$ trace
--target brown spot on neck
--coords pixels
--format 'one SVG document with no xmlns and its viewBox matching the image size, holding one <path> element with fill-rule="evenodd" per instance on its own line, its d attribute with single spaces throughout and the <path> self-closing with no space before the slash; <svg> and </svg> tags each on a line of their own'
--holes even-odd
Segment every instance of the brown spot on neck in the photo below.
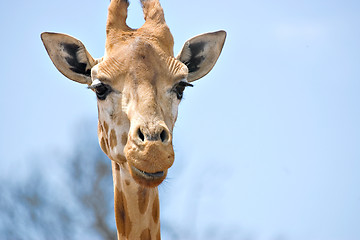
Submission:
<svg viewBox="0 0 360 240">
<path fill-rule="evenodd" d="M 151 236 L 150 229 L 148 228 L 146 229 L 141 233 L 140 240 L 151 240 Z"/>
<path fill-rule="evenodd" d="M 153 203 L 152 214 L 154 222 L 157 224 L 159 220 L 160 211 L 159 196 L 157 195 Z"/>
<path fill-rule="evenodd" d="M 146 211 L 149 204 L 149 191 L 146 189 L 148 188 L 140 187 L 138 189 L 138 203 L 139 209 L 141 214 L 144 214 Z"/>
<path fill-rule="evenodd" d="M 115 216 L 118 235 L 125 237 L 128 239 L 132 228 L 132 222 L 130 221 L 129 212 L 127 206 L 127 202 L 124 194 L 121 192 L 116 188 L 115 189 L 114 203 L 115 211 Z"/>
</svg>

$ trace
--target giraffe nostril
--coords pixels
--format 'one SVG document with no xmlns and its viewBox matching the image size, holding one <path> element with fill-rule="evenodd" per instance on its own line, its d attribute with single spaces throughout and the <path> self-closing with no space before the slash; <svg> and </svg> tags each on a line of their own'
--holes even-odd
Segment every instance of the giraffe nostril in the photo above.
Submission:
<svg viewBox="0 0 360 240">
<path fill-rule="evenodd" d="M 136 131 L 135 133 L 136 133 L 134 137 L 137 139 L 138 143 L 143 143 L 141 144 L 148 142 L 157 142 L 157 141 L 161 143 L 166 144 L 168 143 L 171 137 L 171 136 L 168 129 L 164 127 L 161 126 L 156 129 L 152 129 L 144 128 L 139 126 Z"/>
<path fill-rule="evenodd" d="M 167 131 L 164 129 L 160 134 L 160 138 L 163 143 L 167 142 L 169 136 L 168 135 Z"/>
<path fill-rule="evenodd" d="M 145 141 L 145 137 L 140 128 L 139 128 L 137 132 L 138 137 L 143 143 Z"/>
</svg>

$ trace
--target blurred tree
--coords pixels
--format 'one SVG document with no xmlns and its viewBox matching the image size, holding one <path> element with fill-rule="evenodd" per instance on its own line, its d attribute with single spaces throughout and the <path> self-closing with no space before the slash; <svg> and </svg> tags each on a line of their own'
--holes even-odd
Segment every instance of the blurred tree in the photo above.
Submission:
<svg viewBox="0 0 360 240">
<path fill-rule="evenodd" d="M 2 180 L 0 188 L 1 195 L 0 204 L 0 239 L 72 239 L 71 234 L 73 230 L 73 220 L 68 208 L 60 202 L 48 197 L 49 188 L 41 175 L 35 174 L 35 171 L 32 175 L 22 182 L 17 184 Z"/>
<path fill-rule="evenodd" d="M 110 160 L 103 154 L 98 145 L 96 136 L 89 136 L 87 129 L 95 129 L 93 123 L 83 123 L 76 128 L 74 151 L 70 156 L 58 161 L 59 169 L 50 164 L 38 168 L 27 166 L 30 172 L 29 176 L 16 182 L 12 179 L 1 179 L 0 188 L 1 195 L 0 200 L 0 239 L 85 239 L 116 239 L 116 233 L 113 208 L 113 190 Z"/>
</svg>

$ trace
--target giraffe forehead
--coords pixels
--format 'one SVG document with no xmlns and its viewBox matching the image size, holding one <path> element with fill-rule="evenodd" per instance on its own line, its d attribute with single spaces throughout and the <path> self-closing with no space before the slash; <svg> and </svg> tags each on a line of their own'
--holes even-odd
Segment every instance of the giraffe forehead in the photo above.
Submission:
<svg viewBox="0 0 360 240">
<path fill-rule="evenodd" d="M 132 41 L 122 42 L 111 48 L 111 51 L 107 51 L 107 54 L 99 65 L 98 69 L 101 75 L 108 79 L 115 81 L 122 77 L 135 81 L 145 81 L 164 80 L 183 78 L 187 77 L 188 71 L 186 65 L 166 53 L 152 41 L 138 37 Z"/>
<path fill-rule="evenodd" d="M 148 65 L 155 67 L 163 62 L 159 60 L 163 58 L 164 53 L 162 53 L 156 45 L 150 41 L 149 41 L 144 38 L 137 37 L 126 41 L 120 41 L 116 44 L 111 47 L 106 49 L 106 55 L 103 62 L 100 64 L 100 68 L 106 71 L 106 68 L 110 68 L 110 70 L 123 70 L 130 71 L 135 68 L 139 70 L 142 70 L 138 68 L 143 68 Z"/>
</svg>

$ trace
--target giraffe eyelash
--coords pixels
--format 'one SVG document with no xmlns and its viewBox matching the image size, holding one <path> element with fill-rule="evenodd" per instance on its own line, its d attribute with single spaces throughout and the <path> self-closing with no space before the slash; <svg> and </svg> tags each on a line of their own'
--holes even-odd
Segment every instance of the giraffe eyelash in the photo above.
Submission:
<svg viewBox="0 0 360 240">
<path fill-rule="evenodd" d="M 181 100 L 183 97 L 183 93 L 186 87 L 193 87 L 193 85 L 187 82 L 183 81 L 180 82 L 173 87 L 171 91 L 175 93 L 177 97 L 178 100 Z"/>
<path fill-rule="evenodd" d="M 179 86 L 190 87 L 194 87 L 194 85 L 184 81 L 182 81 L 178 83 Z"/>
</svg>

